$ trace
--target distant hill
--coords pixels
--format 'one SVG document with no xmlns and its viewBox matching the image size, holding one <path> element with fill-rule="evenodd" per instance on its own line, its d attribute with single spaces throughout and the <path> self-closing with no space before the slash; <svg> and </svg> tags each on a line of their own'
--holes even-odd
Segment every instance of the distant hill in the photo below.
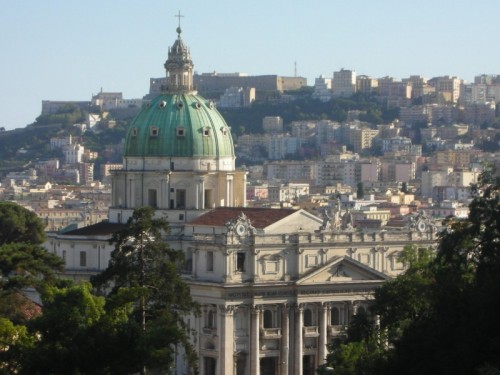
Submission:
<svg viewBox="0 0 500 375">
<path fill-rule="evenodd" d="M 382 105 L 372 97 L 360 95 L 356 95 L 350 98 L 340 98 L 325 103 L 312 99 L 309 92 L 294 92 L 289 102 L 283 102 L 282 98 L 269 98 L 265 101 L 253 103 L 249 108 L 225 109 L 219 109 L 228 124 L 236 135 L 262 132 L 262 119 L 266 116 L 279 116 L 283 118 L 285 127 L 293 121 L 327 119 L 340 122 L 346 120 L 348 110 L 363 110 L 360 120 L 368 122 L 374 125 L 391 121 L 397 117 L 398 110 L 385 110 Z M 50 150 L 50 138 L 58 136 L 62 137 L 70 134 L 79 138 L 79 142 L 89 149 L 95 151 L 102 152 L 107 145 L 120 143 L 125 135 L 126 129 L 132 118 L 117 121 L 114 128 L 102 128 L 97 131 L 88 131 L 83 134 L 72 124 L 84 122 L 88 113 L 78 108 L 67 107 L 55 114 L 39 116 L 34 123 L 22 129 L 0 132 L 0 170 L 8 165 L 21 165 L 29 161 L 60 156 L 60 153 L 55 153 Z"/>
</svg>

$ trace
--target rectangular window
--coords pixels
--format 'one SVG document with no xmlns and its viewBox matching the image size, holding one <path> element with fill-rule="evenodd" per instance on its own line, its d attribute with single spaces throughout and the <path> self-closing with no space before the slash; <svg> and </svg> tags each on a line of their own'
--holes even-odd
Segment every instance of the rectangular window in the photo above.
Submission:
<svg viewBox="0 0 500 375">
<path fill-rule="evenodd" d="M 148 204 L 150 207 L 157 208 L 157 190 L 155 189 L 149 189 L 148 192 Z"/>
<path fill-rule="evenodd" d="M 176 208 L 179 209 L 183 209 L 185 208 L 186 194 L 186 190 L 181 189 L 177 189 L 176 192 Z"/>
<path fill-rule="evenodd" d="M 204 374 L 209 375 L 215 375 L 216 373 L 216 358 L 208 357 L 204 357 L 203 366 L 204 364 Z"/>
<path fill-rule="evenodd" d="M 212 251 L 208 251 L 207 253 L 206 260 L 206 270 L 210 272 L 213 272 L 214 268 L 214 254 Z"/>
<path fill-rule="evenodd" d="M 246 254 L 242 252 L 238 252 L 236 255 L 236 271 L 239 272 L 244 272 L 245 270 L 245 256 Z"/>
<path fill-rule="evenodd" d="M 84 251 L 80 251 L 80 267 L 86 267 L 87 265 L 86 252 Z"/>
</svg>

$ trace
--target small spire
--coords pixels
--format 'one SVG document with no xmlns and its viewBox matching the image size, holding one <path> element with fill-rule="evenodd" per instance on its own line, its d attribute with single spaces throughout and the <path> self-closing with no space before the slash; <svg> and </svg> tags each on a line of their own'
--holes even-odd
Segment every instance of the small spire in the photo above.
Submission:
<svg viewBox="0 0 500 375">
<path fill-rule="evenodd" d="M 178 15 L 173 16 L 178 18 L 178 26 L 176 30 L 178 34 L 179 38 L 181 33 L 182 32 L 181 25 L 181 18 L 185 17 L 184 16 L 183 14 L 182 16 L 179 9 Z"/>
</svg>

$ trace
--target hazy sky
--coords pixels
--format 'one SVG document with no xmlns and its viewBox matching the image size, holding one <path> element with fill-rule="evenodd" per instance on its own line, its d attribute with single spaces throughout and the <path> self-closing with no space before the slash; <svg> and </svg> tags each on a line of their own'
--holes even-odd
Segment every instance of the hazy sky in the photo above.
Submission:
<svg viewBox="0 0 500 375">
<path fill-rule="evenodd" d="M 149 78 L 165 76 L 163 65 L 169 47 L 176 38 L 177 18 L 173 17 L 180 10 L 184 17 L 181 21 L 183 39 L 190 48 L 196 72 L 244 72 L 252 75 L 269 74 L 293 76 L 296 61 L 298 75 L 307 77 L 310 86 L 320 74 L 331 77 L 334 71 L 344 68 L 375 77 L 390 76 L 401 79 L 414 73 L 429 78 L 440 75 L 455 75 L 470 82 L 478 74 L 500 74 L 500 0 L 283 0 L 255 0 L 249 1 L 227 0 L 119 0 L 0 0 L 0 126 L 10 129 L 21 127 L 33 122 L 40 113 L 42 100 L 88 100 L 100 90 L 123 92 L 124 98 L 140 98 L 149 91 Z"/>
</svg>

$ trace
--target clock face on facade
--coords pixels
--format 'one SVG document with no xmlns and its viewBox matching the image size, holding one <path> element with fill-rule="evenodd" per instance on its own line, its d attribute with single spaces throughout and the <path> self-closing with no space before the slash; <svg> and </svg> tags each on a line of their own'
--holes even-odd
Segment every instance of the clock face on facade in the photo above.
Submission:
<svg viewBox="0 0 500 375">
<path fill-rule="evenodd" d="M 246 229 L 245 225 L 240 223 L 236 227 L 236 233 L 239 235 L 244 235 L 246 231 Z"/>
<path fill-rule="evenodd" d="M 426 223 L 424 221 L 420 220 L 417 224 L 417 231 L 418 229 L 421 233 L 422 232 L 426 230 Z"/>
</svg>

